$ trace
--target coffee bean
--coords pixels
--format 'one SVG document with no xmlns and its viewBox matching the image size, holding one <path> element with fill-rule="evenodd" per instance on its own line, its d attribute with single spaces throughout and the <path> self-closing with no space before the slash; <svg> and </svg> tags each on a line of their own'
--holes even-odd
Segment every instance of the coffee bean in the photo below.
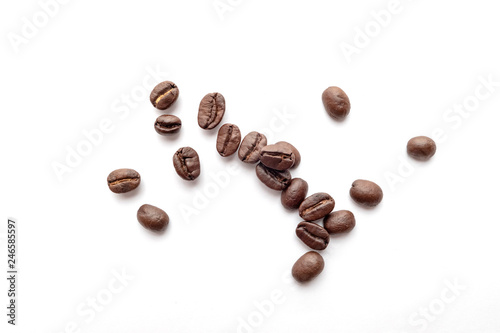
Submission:
<svg viewBox="0 0 500 333">
<path fill-rule="evenodd" d="M 181 120 L 177 117 L 173 115 L 161 115 L 156 119 L 155 124 L 155 129 L 158 134 L 165 135 L 176 133 L 181 129 L 182 124 Z"/>
<path fill-rule="evenodd" d="M 256 172 L 257 176 L 261 182 L 271 189 L 280 191 L 286 189 L 290 183 L 291 179 L 291 175 L 288 170 L 284 171 L 279 171 L 269 168 L 265 166 L 260 162 L 256 167 Z"/>
<path fill-rule="evenodd" d="M 323 221 L 325 229 L 331 234 L 335 234 L 339 233 L 348 232 L 352 230 L 355 226 L 356 222 L 353 213 L 347 210 L 340 210 L 331 213 L 326 216 Z"/>
<path fill-rule="evenodd" d="M 263 147 L 267 145 L 267 139 L 264 135 L 254 131 L 246 135 L 241 143 L 238 153 L 239 159 L 246 163 L 253 164 L 259 161 L 260 157 L 260 152 Z"/>
<path fill-rule="evenodd" d="M 225 157 L 229 156 L 233 154 L 237 151 L 240 144 L 241 138 L 241 133 L 237 125 L 230 124 L 225 124 L 218 130 L 217 142 L 216 147 L 218 152 L 221 156 Z"/>
<path fill-rule="evenodd" d="M 299 214 L 304 220 L 308 221 L 312 221 L 317 220 L 322 218 L 328 214 L 333 210 L 335 206 L 335 202 L 333 198 L 329 194 L 325 193 L 317 193 L 308 197 L 303 201 L 299 207 Z"/>
<path fill-rule="evenodd" d="M 426 161 L 430 159 L 436 152 L 436 143 L 431 138 L 424 136 L 413 137 L 408 143 L 407 146 L 407 153 L 412 157 L 418 160 L 422 161 Z"/>
<path fill-rule="evenodd" d="M 299 258 L 293 266 L 292 271 L 292 275 L 296 281 L 302 283 L 310 281 L 319 275 L 323 271 L 325 263 L 323 258 L 318 252 L 310 251 Z"/>
<path fill-rule="evenodd" d="M 301 160 L 301 156 L 299 152 L 296 147 L 289 143 L 284 141 L 279 141 L 281 142 L 277 142 L 276 145 L 282 145 L 292 150 L 292 158 L 294 161 L 294 163 L 291 168 L 295 168 L 300 164 Z"/>
<path fill-rule="evenodd" d="M 356 180 L 352 185 L 350 191 L 350 195 L 355 202 L 363 206 L 368 207 L 374 207 L 378 205 L 382 201 L 383 197 L 383 192 L 381 188 L 375 183 L 367 180 Z"/>
<path fill-rule="evenodd" d="M 282 191 L 281 198 L 281 202 L 284 207 L 288 209 L 297 209 L 306 197 L 308 190 L 308 183 L 304 180 L 300 178 L 295 178 L 291 180 L 290 185 L 286 189 Z"/>
<path fill-rule="evenodd" d="M 169 222 L 169 217 L 166 212 L 159 208 L 151 205 L 145 204 L 139 208 L 137 214 L 137 218 L 140 223 L 144 228 L 155 231 L 161 231 L 166 228 Z"/>
<path fill-rule="evenodd" d="M 338 87 L 333 86 L 328 88 L 323 92 L 322 97 L 323 103 L 326 110 L 330 116 L 338 120 L 342 120 L 349 114 L 351 106 L 350 102 L 348 97 L 344 91 Z"/>
<path fill-rule="evenodd" d="M 117 193 L 125 193 L 131 191 L 135 189 L 139 186 L 141 179 L 140 174 L 136 171 L 132 169 L 117 169 L 109 174 L 107 178 L 108 187 L 112 192 Z"/>
<path fill-rule="evenodd" d="M 298 224 L 296 230 L 296 234 L 306 245 L 315 250 L 324 250 L 328 246 L 330 238 L 329 232 L 319 225 L 315 223 L 307 222 L 302 222 Z"/>
<path fill-rule="evenodd" d="M 150 100 L 154 107 L 160 110 L 164 110 L 170 107 L 177 99 L 179 94 L 179 90 L 177 86 L 172 82 L 168 81 L 165 81 L 158 84 L 152 91 L 150 95 Z"/>
<path fill-rule="evenodd" d="M 260 152 L 260 159 L 261 163 L 268 167 L 279 171 L 283 171 L 288 169 L 293 166 L 294 162 L 292 150 L 284 145 L 276 145 L 268 145 L 262 148 Z"/>
<path fill-rule="evenodd" d="M 193 148 L 189 147 L 183 147 L 176 151 L 173 157 L 173 161 L 174 167 L 178 175 L 183 179 L 191 181 L 197 178 L 200 174 L 200 162 L 199 157 L 197 153 Z"/>
<path fill-rule="evenodd" d="M 225 100 L 222 94 L 218 93 L 210 93 L 205 96 L 200 103 L 198 115 L 198 122 L 199 126 L 203 129 L 212 129 L 216 127 L 221 121 L 224 115 L 225 111 Z"/>
</svg>

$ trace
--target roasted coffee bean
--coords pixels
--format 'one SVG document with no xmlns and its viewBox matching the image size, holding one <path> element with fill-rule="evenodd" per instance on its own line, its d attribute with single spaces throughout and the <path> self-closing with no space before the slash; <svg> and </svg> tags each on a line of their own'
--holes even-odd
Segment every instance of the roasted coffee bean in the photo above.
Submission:
<svg viewBox="0 0 500 333">
<path fill-rule="evenodd" d="M 431 138 L 424 136 L 413 137 L 408 143 L 407 146 L 407 153 L 415 159 L 422 161 L 426 161 L 430 159 L 436 152 L 436 143 Z"/>
<path fill-rule="evenodd" d="M 177 117 L 173 115 L 161 115 L 156 119 L 155 124 L 155 129 L 158 134 L 165 135 L 176 133 L 181 129 L 182 124 L 181 120 Z"/>
<path fill-rule="evenodd" d="M 197 153 L 193 148 L 189 147 L 183 147 L 176 151 L 173 157 L 173 161 L 174 167 L 178 175 L 183 179 L 191 181 L 197 178 L 200 174 L 200 162 L 199 157 Z"/>
<path fill-rule="evenodd" d="M 145 204 L 139 208 L 137 214 L 137 218 L 140 223 L 144 228 L 155 231 L 162 231 L 168 225 L 169 221 L 169 217 L 166 212 L 159 208 L 151 205 Z"/>
<path fill-rule="evenodd" d="M 286 189 L 282 191 L 281 198 L 281 202 L 284 207 L 288 209 L 297 209 L 306 197 L 308 190 L 308 183 L 304 180 L 300 178 L 293 178 L 289 185 Z"/>
<path fill-rule="evenodd" d="M 280 191 L 286 189 L 290 183 L 291 179 L 291 175 L 288 170 L 284 171 L 279 171 L 269 168 L 265 166 L 260 162 L 256 167 L 256 172 L 258 179 L 267 186 L 272 189 Z"/>
<path fill-rule="evenodd" d="M 300 164 L 301 160 L 301 156 L 299 152 L 296 147 L 289 143 L 284 141 L 279 141 L 281 142 L 277 142 L 276 145 L 282 145 L 292 150 L 292 158 L 294 161 L 294 163 L 291 168 L 295 168 Z"/>
<path fill-rule="evenodd" d="M 292 275 L 296 281 L 302 283 L 307 282 L 313 279 L 319 275 L 323 270 L 325 265 L 324 260 L 320 254 L 314 251 L 310 251 L 299 258 L 292 268 Z"/>
<path fill-rule="evenodd" d="M 150 100 L 154 107 L 160 110 L 164 110 L 170 107 L 177 99 L 179 94 L 179 90 L 177 86 L 172 82 L 168 81 L 165 81 L 158 84 L 152 91 L 150 95 Z"/>
<path fill-rule="evenodd" d="M 112 192 L 117 193 L 125 193 L 131 191 L 135 189 L 139 186 L 141 179 L 140 174 L 136 171 L 132 169 L 117 169 L 109 174 L 107 178 L 108 187 Z"/>
<path fill-rule="evenodd" d="M 330 116 L 338 120 L 342 120 L 349 114 L 351 106 L 350 102 L 348 97 L 344 91 L 338 87 L 333 86 L 328 88 L 323 92 L 322 97 L 323 103 L 326 110 Z"/>
<path fill-rule="evenodd" d="M 218 152 L 221 156 L 225 157 L 229 156 L 233 154 L 237 151 L 240 144 L 241 138 L 241 133 L 237 125 L 230 124 L 225 124 L 218 130 L 217 142 L 216 147 Z"/>
<path fill-rule="evenodd" d="M 238 151 L 238 155 L 239 159 L 246 163 L 254 164 L 259 161 L 260 157 L 260 152 L 263 147 L 267 145 L 267 139 L 264 135 L 254 131 L 246 135 L 241 143 L 240 147 Z"/>
<path fill-rule="evenodd" d="M 293 166 L 294 162 L 292 150 L 284 145 L 278 145 L 268 145 L 262 148 L 260 152 L 260 159 L 261 163 L 268 167 L 279 171 L 283 171 L 288 169 Z"/>
<path fill-rule="evenodd" d="M 198 122 L 199 126 L 203 129 L 212 129 L 216 127 L 221 121 L 224 115 L 225 111 L 225 100 L 222 94 L 218 93 L 210 93 L 205 96 L 200 103 L 198 117 Z"/>
<path fill-rule="evenodd" d="M 319 225 L 315 223 L 307 222 L 302 222 L 298 224 L 296 230 L 296 234 L 306 245 L 315 250 L 324 250 L 328 246 L 330 238 L 329 232 Z"/>
<path fill-rule="evenodd" d="M 329 194 L 325 193 L 317 193 L 308 197 L 303 201 L 299 207 L 299 214 L 304 220 L 308 221 L 312 221 L 317 220 L 322 218 L 328 214 L 333 210 L 335 206 L 335 202 L 333 198 Z"/>
<path fill-rule="evenodd" d="M 323 221 L 325 229 L 331 234 L 335 234 L 339 233 L 348 232 L 352 230 L 355 226 L 356 222 L 353 213 L 347 210 L 340 210 L 331 213 L 326 216 Z"/>
<path fill-rule="evenodd" d="M 383 192 L 381 188 L 375 183 L 367 180 L 356 180 L 352 185 L 350 191 L 350 195 L 355 202 L 363 206 L 368 207 L 374 207 L 378 205 L 382 201 L 383 197 Z"/>
</svg>

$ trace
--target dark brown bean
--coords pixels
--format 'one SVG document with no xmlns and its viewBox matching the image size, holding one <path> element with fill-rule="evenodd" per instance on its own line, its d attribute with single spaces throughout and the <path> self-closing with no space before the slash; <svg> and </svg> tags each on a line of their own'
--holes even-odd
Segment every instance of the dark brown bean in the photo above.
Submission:
<svg viewBox="0 0 500 333">
<path fill-rule="evenodd" d="M 296 234 L 306 245 L 315 250 L 324 250 L 328 246 L 330 238 L 329 232 L 319 225 L 315 223 L 307 222 L 302 222 L 298 224 L 296 230 Z"/>
<path fill-rule="evenodd" d="M 350 101 L 347 95 L 342 89 L 338 87 L 333 86 L 326 89 L 323 93 L 322 98 L 324 106 L 329 115 L 334 118 L 338 120 L 342 120 L 349 114 L 351 107 Z"/>
<path fill-rule="evenodd" d="M 328 214 L 333 210 L 335 206 L 335 202 L 333 198 L 329 194 L 325 193 L 317 193 L 308 197 L 303 201 L 299 207 L 299 214 L 304 220 L 308 221 L 312 221 L 317 220 L 322 218 Z"/>
<path fill-rule="evenodd" d="M 352 185 L 350 191 L 350 195 L 353 200 L 357 203 L 363 206 L 368 207 L 374 207 L 378 205 L 382 201 L 383 197 L 383 192 L 381 188 L 375 183 L 367 180 L 356 180 Z"/>
<path fill-rule="evenodd" d="M 191 181 L 197 178 L 200 174 L 200 170 L 201 170 L 199 157 L 197 153 L 193 148 L 189 147 L 183 147 L 176 151 L 173 157 L 173 161 L 174 167 L 178 175 L 183 179 Z"/>
<path fill-rule="evenodd" d="M 292 157 L 294 161 L 294 163 L 291 168 L 297 168 L 301 161 L 301 157 L 300 153 L 297 149 L 296 147 L 289 143 L 284 141 L 280 141 L 275 144 L 277 145 L 283 145 L 288 148 L 292 150 Z"/>
<path fill-rule="evenodd" d="M 109 174 L 107 178 L 107 183 L 110 190 L 115 193 L 125 193 L 131 191 L 135 189 L 139 186 L 141 179 L 140 174 L 136 171 L 132 169 L 117 169 Z"/>
<path fill-rule="evenodd" d="M 290 185 L 286 189 L 282 191 L 281 198 L 281 202 L 284 207 L 288 209 L 297 209 L 306 197 L 308 190 L 308 183 L 304 180 L 300 178 L 295 178 L 291 180 Z"/>
<path fill-rule="evenodd" d="M 151 205 L 145 204 L 139 208 L 137 214 L 137 218 L 141 225 L 145 228 L 154 231 L 161 231 L 166 228 L 169 222 L 169 217 L 166 212 L 159 208 Z"/>
<path fill-rule="evenodd" d="M 173 115 L 162 115 L 157 118 L 155 122 L 155 126 L 154 126 L 157 133 L 161 135 L 166 135 L 176 133 L 181 129 L 182 124 L 181 120 L 177 117 Z"/>
<path fill-rule="evenodd" d="M 323 221 L 325 229 L 331 234 L 335 234 L 347 232 L 351 231 L 355 226 L 356 222 L 353 213 L 347 210 L 341 210 L 330 213 L 326 216 Z"/>
<path fill-rule="evenodd" d="M 173 82 L 169 81 L 165 81 L 158 84 L 152 91 L 150 95 L 150 100 L 154 107 L 160 110 L 164 110 L 170 107 L 177 99 L 179 94 L 179 90 L 177 86 Z"/>
<path fill-rule="evenodd" d="M 292 269 L 292 275 L 296 281 L 302 283 L 310 281 L 319 275 L 323 270 L 325 265 L 324 260 L 320 254 L 314 251 L 310 251 L 305 254 L 297 260 Z"/>
<path fill-rule="evenodd" d="M 268 167 L 279 171 L 283 171 L 288 169 L 292 167 L 294 163 L 293 154 L 292 150 L 284 145 L 268 145 L 262 148 L 260 152 L 260 160 L 264 165 Z"/>
<path fill-rule="evenodd" d="M 291 179 L 291 175 L 288 170 L 284 171 L 279 171 L 269 168 L 265 166 L 260 162 L 256 167 L 256 174 L 259 179 L 263 183 L 268 187 L 274 190 L 280 191 L 286 189 L 290 183 Z"/>
<path fill-rule="evenodd" d="M 418 136 L 410 139 L 407 145 L 407 153 L 415 159 L 422 161 L 426 161 L 435 155 L 436 151 L 436 143 L 431 138 L 424 136 Z"/>
<path fill-rule="evenodd" d="M 225 104 L 225 100 L 222 94 L 218 93 L 210 93 L 203 98 L 200 103 L 198 115 L 198 123 L 201 128 L 209 130 L 215 128 L 221 121 L 224 115 L 226 106 Z"/>
<path fill-rule="evenodd" d="M 225 157 L 229 156 L 233 154 L 237 151 L 240 144 L 241 138 L 241 133 L 237 125 L 231 124 L 225 124 L 218 130 L 217 142 L 216 147 L 218 152 L 221 156 Z"/>
<path fill-rule="evenodd" d="M 238 151 L 238 156 L 240 160 L 246 163 L 254 164 L 259 161 L 260 157 L 260 152 L 263 147 L 267 145 L 267 138 L 262 134 L 254 131 L 246 135 L 241 143 L 240 147 Z"/>
</svg>

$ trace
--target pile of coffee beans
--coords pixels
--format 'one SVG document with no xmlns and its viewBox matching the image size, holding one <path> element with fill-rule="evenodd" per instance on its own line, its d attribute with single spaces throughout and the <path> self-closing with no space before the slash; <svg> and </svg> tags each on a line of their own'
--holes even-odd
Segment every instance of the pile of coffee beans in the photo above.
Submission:
<svg viewBox="0 0 500 333">
<path fill-rule="evenodd" d="M 254 131 L 250 132 L 242 139 L 241 131 L 237 125 L 226 123 L 219 128 L 216 141 L 216 150 L 223 158 L 237 153 L 240 160 L 245 163 L 256 164 L 256 177 L 271 190 L 281 191 L 281 204 L 288 210 L 298 210 L 298 215 L 304 220 L 296 226 L 296 235 L 305 245 L 312 249 L 297 260 L 292 269 L 292 276 L 299 282 L 307 282 L 318 276 L 324 269 L 324 259 L 317 251 L 325 250 L 329 244 L 331 235 L 348 232 L 355 227 L 356 221 L 353 213 L 347 210 L 334 211 L 335 201 L 328 193 L 320 192 L 308 196 L 308 183 L 300 178 L 293 178 L 289 170 L 298 167 L 302 158 L 296 147 L 285 141 L 269 144 L 265 135 Z M 205 95 L 200 102 L 198 114 L 198 125 L 205 130 L 213 130 L 221 123 L 226 110 L 225 97 L 221 94 L 216 92 Z M 173 165 L 177 174 L 184 180 L 193 181 L 199 177 L 201 172 L 200 159 L 197 152 L 191 147 L 181 147 L 173 154 Z M 350 190 L 350 195 L 354 202 L 366 208 L 373 208 L 383 200 L 383 191 L 375 182 L 359 179 L 354 181 Z M 350 112 L 351 104 L 347 95 L 341 88 L 332 86 L 323 91 L 322 99 L 325 109 L 330 116 L 337 120 L 344 120 Z M 134 190 L 140 185 L 141 175 L 133 169 L 119 169 L 110 173 L 107 179 L 109 189 L 115 193 L 124 193 Z M 169 218 L 166 212 L 157 207 L 145 204 L 137 211 L 137 219 L 144 228 L 157 232 L 163 231 L 169 223 Z M 160 110 L 167 110 L 179 97 L 179 89 L 173 82 L 165 81 L 157 85 L 151 93 L 150 100 L 153 106 Z M 410 140 L 407 145 L 407 152 L 413 158 L 423 161 L 430 159 L 436 153 L 436 144 L 431 138 L 419 136 Z M 156 132 L 161 135 L 170 135 L 181 130 L 182 122 L 177 116 L 166 114 L 157 117 L 154 126 Z M 322 225 L 316 222 L 322 220 Z"/>
</svg>

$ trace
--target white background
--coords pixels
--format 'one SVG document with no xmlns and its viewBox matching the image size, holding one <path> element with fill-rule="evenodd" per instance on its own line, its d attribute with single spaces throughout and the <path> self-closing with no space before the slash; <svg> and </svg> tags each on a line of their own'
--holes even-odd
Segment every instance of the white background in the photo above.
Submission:
<svg viewBox="0 0 500 333">
<path fill-rule="evenodd" d="M 6 325 L 6 279 L 1 284 L 1 332 L 121 332 L 374 332 L 500 332 L 499 197 L 498 159 L 500 86 L 464 118 L 446 111 L 473 97 L 482 77 L 500 82 L 500 59 L 498 5 L 493 0 L 459 1 L 401 0 L 399 12 L 348 61 L 341 49 L 342 42 L 353 44 L 358 30 L 374 20 L 370 13 L 386 9 L 390 1 L 358 1 L 222 0 L 232 9 L 219 16 L 211 1 L 69 1 L 16 51 L 8 38 L 21 33 L 24 23 L 42 10 L 38 1 L 1 2 L 0 11 L 2 42 L 0 118 L 1 176 L 1 268 L 6 266 L 5 224 L 8 216 L 19 222 L 19 264 L 18 327 Z M 220 158 L 215 149 L 216 131 L 202 131 L 196 123 L 199 102 L 206 93 L 218 91 L 226 97 L 227 109 L 223 121 L 237 124 L 243 133 L 270 128 L 269 142 L 287 140 L 302 152 L 302 165 L 292 173 L 309 181 L 310 193 L 326 191 L 336 199 L 336 208 L 353 210 L 358 224 L 350 234 L 333 238 L 325 252 L 326 269 L 312 284 L 300 286 L 289 280 L 291 266 L 308 249 L 295 237 L 295 227 L 302 219 L 281 207 L 279 193 L 268 189 L 256 179 L 253 166 L 244 165 L 236 158 Z M 122 96 L 138 92 L 150 68 L 168 73 L 165 77 L 180 86 L 180 98 L 169 112 L 183 119 L 182 134 L 169 139 L 160 136 L 152 129 L 155 118 L 163 113 L 153 108 L 146 95 L 133 107 L 123 108 Z M 86 140 L 83 132 L 97 129 L 103 119 L 111 119 L 113 127 L 81 162 L 59 180 L 53 169 L 54 162 L 65 163 L 68 152 Z M 369 211 L 353 204 L 348 194 L 351 183 L 358 178 L 376 181 L 386 192 L 383 203 Z M 353 109 L 343 124 L 330 119 L 322 107 L 321 94 L 330 84 L 342 87 L 350 97 Z M 202 176 L 191 184 L 175 175 L 171 157 L 182 146 L 193 146 L 201 156 Z M 435 136 L 434 129 L 443 129 L 436 156 L 429 163 L 418 163 L 405 156 L 407 139 L 419 135 Z M 143 183 L 135 193 L 120 196 L 109 192 L 105 179 L 111 170 L 126 167 L 140 171 Z M 136 210 L 145 202 L 161 207 L 171 216 L 166 233 L 157 236 L 142 228 L 136 220 Z M 114 273 L 124 271 L 134 278 L 92 317 L 78 313 L 90 298 L 105 297 Z M 221 188 L 209 175 L 240 167 Z M 387 172 L 397 176 L 400 164 L 411 163 L 400 171 L 401 181 L 392 188 L 386 179 Z M 466 290 L 449 291 L 448 283 L 458 283 Z M 277 120 L 276 112 L 292 114 L 285 122 Z M 207 192 L 216 193 L 203 205 L 198 201 Z M 197 214 L 187 217 L 179 207 L 195 209 Z M 279 304 L 269 305 L 272 293 L 280 295 Z M 418 313 L 430 307 L 428 319 Z"/>
</svg>

